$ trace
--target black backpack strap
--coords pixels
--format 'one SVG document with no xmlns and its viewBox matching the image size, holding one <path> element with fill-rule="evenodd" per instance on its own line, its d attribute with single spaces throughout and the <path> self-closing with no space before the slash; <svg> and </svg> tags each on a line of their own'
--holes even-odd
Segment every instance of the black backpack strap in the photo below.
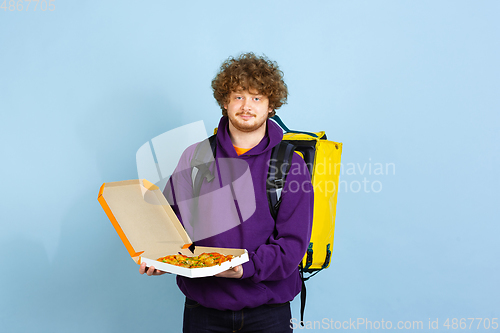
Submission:
<svg viewBox="0 0 500 333">
<path fill-rule="evenodd" d="M 191 161 L 192 174 L 191 175 L 193 186 L 193 190 L 194 198 L 198 197 L 200 193 L 202 183 L 205 178 L 209 183 L 216 177 L 210 172 L 209 168 L 211 164 L 215 159 L 216 147 L 216 135 L 212 135 L 207 139 L 199 143 L 196 148 L 193 157 Z"/>
<path fill-rule="evenodd" d="M 282 141 L 272 149 L 269 165 L 268 175 L 266 183 L 266 188 L 271 215 L 276 219 L 280 203 L 281 203 L 281 193 L 284 186 L 286 177 L 290 168 L 295 146 L 292 144 L 285 141 Z"/>
<path fill-rule="evenodd" d="M 319 137 L 318 136 L 316 133 L 310 132 L 298 131 L 294 130 L 290 130 L 284 123 L 278 115 L 274 115 L 274 116 L 270 118 L 272 119 L 287 133 L 300 133 L 309 135 L 315 138 Z M 325 138 L 326 140 L 326 135 Z"/>
<path fill-rule="evenodd" d="M 302 266 L 300 266 L 300 275 L 302 284 L 301 289 L 300 297 L 301 301 L 300 316 L 300 322 L 301 326 L 304 326 L 304 316 L 306 301 L 306 289 L 305 282 L 307 279 L 308 278 L 304 278 L 304 272 L 302 268 Z"/>
</svg>

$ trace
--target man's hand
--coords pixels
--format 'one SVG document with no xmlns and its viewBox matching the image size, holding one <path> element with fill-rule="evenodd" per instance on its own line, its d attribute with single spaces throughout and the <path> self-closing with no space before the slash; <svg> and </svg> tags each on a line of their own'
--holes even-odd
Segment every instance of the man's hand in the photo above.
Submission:
<svg viewBox="0 0 500 333">
<path fill-rule="evenodd" d="M 152 266 L 148 268 L 147 269 L 146 264 L 144 261 L 140 266 L 139 273 L 142 274 L 146 273 L 148 276 L 157 275 L 162 275 L 166 273 L 162 271 L 156 270 L 154 266 Z"/>
<path fill-rule="evenodd" d="M 236 278 L 238 279 L 242 277 L 243 273 L 243 269 L 241 265 L 237 265 L 239 266 L 234 267 L 223 272 L 219 273 L 214 276 L 218 277 L 231 278 Z"/>
</svg>

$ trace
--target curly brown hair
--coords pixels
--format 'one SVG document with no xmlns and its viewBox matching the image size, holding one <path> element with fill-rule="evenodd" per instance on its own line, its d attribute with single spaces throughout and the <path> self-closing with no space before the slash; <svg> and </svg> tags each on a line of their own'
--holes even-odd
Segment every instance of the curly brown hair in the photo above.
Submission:
<svg viewBox="0 0 500 333">
<path fill-rule="evenodd" d="M 264 56 L 259 57 L 252 53 L 245 53 L 236 58 L 231 57 L 224 61 L 215 77 L 212 81 L 212 86 L 214 97 L 221 108 L 223 116 L 227 116 L 227 111 L 223 105 L 228 103 L 229 94 L 240 89 L 246 90 L 254 89 L 269 99 L 269 106 L 272 110 L 268 117 L 274 116 L 276 110 L 286 103 L 288 92 L 287 87 L 283 80 L 283 73 L 279 68 L 277 63 Z"/>
</svg>

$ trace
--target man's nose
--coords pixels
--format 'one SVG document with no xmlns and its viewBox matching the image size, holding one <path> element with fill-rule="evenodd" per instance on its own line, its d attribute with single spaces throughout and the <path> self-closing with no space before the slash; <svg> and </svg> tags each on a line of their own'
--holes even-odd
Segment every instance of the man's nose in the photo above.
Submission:
<svg viewBox="0 0 500 333">
<path fill-rule="evenodd" d="M 245 110 L 250 110 L 251 108 L 250 100 L 248 99 L 244 99 L 242 106 L 242 109 Z"/>
</svg>

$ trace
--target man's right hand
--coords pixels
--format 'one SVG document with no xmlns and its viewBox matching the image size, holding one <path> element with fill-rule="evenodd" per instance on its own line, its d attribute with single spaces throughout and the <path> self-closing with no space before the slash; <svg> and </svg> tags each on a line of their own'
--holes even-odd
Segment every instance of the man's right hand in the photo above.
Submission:
<svg viewBox="0 0 500 333">
<path fill-rule="evenodd" d="M 167 273 L 159 270 L 156 270 L 154 266 L 148 267 L 146 267 L 146 263 L 144 261 L 140 266 L 139 273 L 142 274 L 146 273 L 148 276 L 157 275 L 162 275 Z"/>
</svg>

